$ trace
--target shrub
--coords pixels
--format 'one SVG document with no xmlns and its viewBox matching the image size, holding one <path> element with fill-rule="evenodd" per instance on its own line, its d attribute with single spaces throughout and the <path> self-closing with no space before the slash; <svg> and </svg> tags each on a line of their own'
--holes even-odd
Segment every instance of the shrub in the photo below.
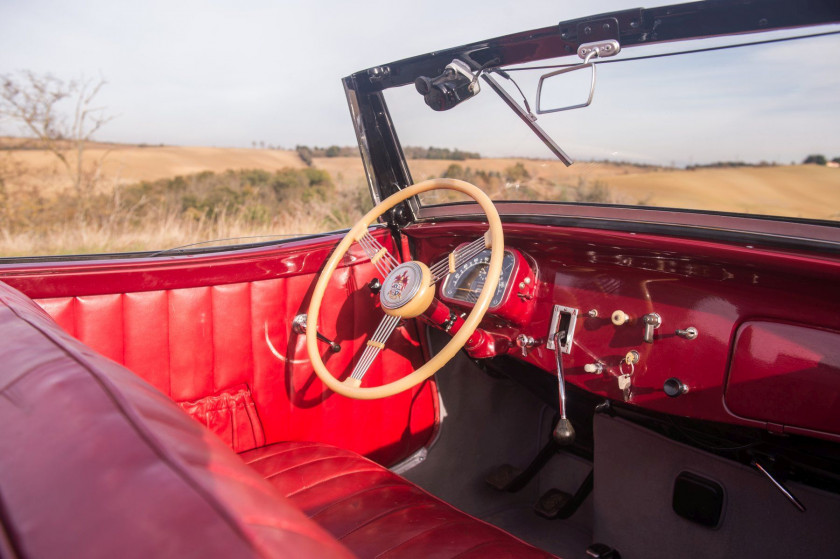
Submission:
<svg viewBox="0 0 840 559">
<path fill-rule="evenodd" d="M 504 172 L 505 179 L 510 182 L 520 183 L 531 178 L 530 174 L 525 167 L 523 163 L 518 162 L 514 165 L 506 168 Z"/>
<path fill-rule="evenodd" d="M 803 164 L 809 164 L 826 165 L 826 159 L 824 155 L 818 154 L 813 154 L 807 156 L 803 162 Z"/>
</svg>

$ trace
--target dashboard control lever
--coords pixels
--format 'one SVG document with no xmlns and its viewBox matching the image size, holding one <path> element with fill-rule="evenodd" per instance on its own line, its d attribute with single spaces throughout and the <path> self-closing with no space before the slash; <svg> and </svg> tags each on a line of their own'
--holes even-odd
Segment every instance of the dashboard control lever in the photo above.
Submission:
<svg viewBox="0 0 840 559">
<path fill-rule="evenodd" d="M 566 416 L 566 401 L 565 384 L 562 360 L 562 349 L 560 341 L 566 333 L 563 329 L 554 334 L 554 349 L 558 382 L 559 408 L 560 418 L 552 433 L 553 438 L 559 445 L 566 446 L 571 445 L 575 439 L 575 431 L 570 421 Z"/>
<path fill-rule="evenodd" d="M 554 305 L 546 343 L 546 348 L 550 350 L 555 350 L 555 340 L 562 342 L 561 349 L 562 353 L 570 353 L 573 342 L 577 318 L 579 313 L 578 309 L 559 305 Z M 564 335 L 558 338 L 555 334 L 559 331 L 563 331 Z"/>
<path fill-rule="evenodd" d="M 536 346 L 540 342 L 531 336 L 525 334 L 521 334 L 517 336 L 515 341 L 516 345 L 520 348 L 523 356 L 527 356 L 529 348 Z"/>
<path fill-rule="evenodd" d="M 676 335 L 683 338 L 687 340 L 693 340 L 698 337 L 698 332 L 696 328 L 692 326 L 687 327 L 689 328 L 683 329 L 677 329 L 675 332 Z"/>
<path fill-rule="evenodd" d="M 292 325 L 292 329 L 296 334 L 303 335 L 306 333 L 307 325 L 307 314 L 298 314 L 293 320 Z M 339 344 L 331 340 L 319 332 L 315 332 L 318 339 L 328 344 L 331 352 L 338 353 L 341 349 Z"/>
<path fill-rule="evenodd" d="M 801 512 L 806 512 L 806 509 L 799 499 L 794 495 L 779 481 L 755 458 L 751 464 L 762 473 L 773 485 L 795 508 Z"/>
<path fill-rule="evenodd" d="M 644 334 L 643 336 L 644 342 L 651 344 L 654 340 L 654 330 L 659 328 L 661 326 L 662 322 L 661 316 L 657 313 L 653 312 L 645 315 L 643 318 L 644 330 Z"/>
</svg>

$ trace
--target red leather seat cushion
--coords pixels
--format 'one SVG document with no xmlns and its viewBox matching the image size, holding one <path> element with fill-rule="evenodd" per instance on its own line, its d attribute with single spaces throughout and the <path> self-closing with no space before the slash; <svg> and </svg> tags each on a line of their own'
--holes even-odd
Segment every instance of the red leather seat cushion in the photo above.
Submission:
<svg viewBox="0 0 840 559">
<path fill-rule="evenodd" d="M 272 445 L 240 454 L 247 463 L 259 472 L 284 496 L 360 557 L 396 558 L 539 557 L 554 557 L 517 539 L 504 531 L 459 511 L 395 474 L 356 453 L 325 444 L 308 442 L 286 442 Z"/>
<path fill-rule="evenodd" d="M 217 438 L 180 410 L 176 404 L 131 372 L 96 353 L 62 331 L 50 317 L 28 298 L 0 282 L 0 509 L 0 556 L 33 557 L 139 558 L 154 557 L 350 557 L 350 552 L 285 500 Z"/>
</svg>

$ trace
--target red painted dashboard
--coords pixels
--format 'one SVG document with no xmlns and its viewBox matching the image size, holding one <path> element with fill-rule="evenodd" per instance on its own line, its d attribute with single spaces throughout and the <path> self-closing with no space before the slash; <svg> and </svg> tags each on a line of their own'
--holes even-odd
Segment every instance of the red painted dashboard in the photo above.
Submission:
<svg viewBox="0 0 840 559">
<path fill-rule="evenodd" d="M 524 353 L 513 344 L 496 344 L 507 352 L 553 373 L 555 352 L 546 348 L 555 304 L 579 311 L 569 354 L 564 356 L 566 381 L 599 395 L 670 414 L 840 440 L 840 418 L 835 414 L 840 398 L 840 262 L 830 257 L 766 248 L 640 234 L 524 224 L 505 224 L 505 244 L 534 260 L 536 281 L 525 296 L 506 299 L 511 305 L 527 305 L 532 317 L 526 322 L 511 320 L 509 308 L 487 315 L 481 327 L 494 335 L 513 341 L 520 333 L 532 337 L 536 343 Z M 416 252 L 414 258 L 433 263 L 462 243 L 483 234 L 484 224 L 415 225 L 405 230 Z M 645 342 L 644 316 L 657 313 L 662 324 L 652 331 L 651 343 Z M 629 317 L 624 324 L 616 325 L 611 318 L 617 310 Z M 638 352 L 638 360 L 631 368 L 624 359 L 630 351 Z M 619 375 L 630 374 L 627 390 L 619 388 Z M 673 392 L 669 397 L 664 389 L 669 378 Z M 693 339 L 685 332 L 691 327 L 698 333 Z"/>
</svg>

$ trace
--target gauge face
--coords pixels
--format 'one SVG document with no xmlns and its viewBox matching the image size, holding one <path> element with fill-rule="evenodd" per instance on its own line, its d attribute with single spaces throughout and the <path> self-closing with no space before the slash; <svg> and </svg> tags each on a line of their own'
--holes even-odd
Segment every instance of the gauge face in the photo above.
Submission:
<svg viewBox="0 0 840 559">
<path fill-rule="evenodd" d="M 447 276 L 441 289 L 441 295 L 445 298 L 471 304 L 476 302 L 485 283 L 490 259 L 491 250 L 487 249 L 457 268 L 454 273 Z M 512 252 L 504 251 L 502 269 L 499 283 L 490 304 L 490 308 L 494 308 L 500 305 L 512 276 L 516 260 Z"/>
</svg>

